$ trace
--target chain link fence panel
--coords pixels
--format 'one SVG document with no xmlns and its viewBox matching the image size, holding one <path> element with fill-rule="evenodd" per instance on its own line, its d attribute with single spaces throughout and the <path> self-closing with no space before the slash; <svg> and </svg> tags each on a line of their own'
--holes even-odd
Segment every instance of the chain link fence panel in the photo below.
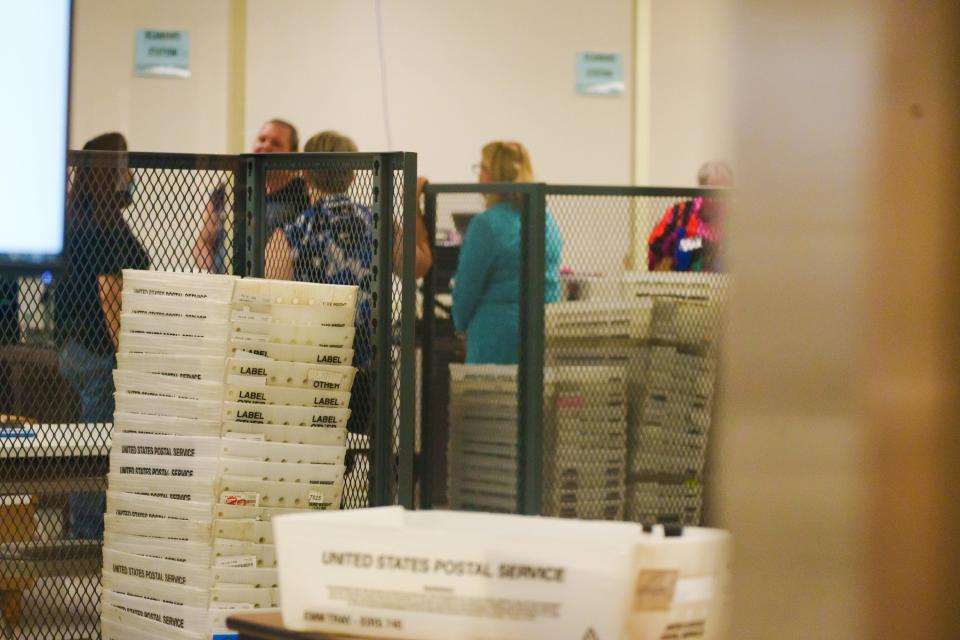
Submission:
<svg viewBox="0 0 960 640">
<path fill-rule="evenodd" d="M 401 224 L 414 199 L 405 187 L 415 183 L 416 163 L 413 154 L 321 154 L 230 156 L 96 152 L 71 152 L 68 173 L 68 268 L 58 274 L 0 279 L 0 554 L 0 627 L 7 638 L 99 639 L 99 602 L 105 490 L 113 409 L 113 379 L 121 291 L 120 270 L 126 268 L 260 275 L 360 286 L 354 365 L 361 371 L 352 393 L 350 433 L 350 470 L 344 490 L 343 508 L 395 503 L 413 478 L 403 478 L 401 441 L 412 440 L 412 421 L 401 420 L 405 389 L 414 383 L 401 374 L 406 324 L 401 310 L 402 282 L 413 277 L 400 268 L 402 233 L 415 233 Z"/>
<path fill-rule="evenodd" d="M 517 382 L 517 368 L 461 366 L 467 350 L 463 335 L 450 323 L 450 277 L 456 272 L 464 227 L 487 207 L 471 185 L 435 185 L 434 206 L 428 210 L 449 242 L 437 245 L 435 268 L 427 288 L 429 352 L 424 354 L 423 447 L 431 464 L 421 468 L 424 504 L 499 511 L 524 509 L 523 477 L 535 463 L 537 512 L 551 516 L 628 520 L 677 526 L 701 524 L 710 430 L 715 406 L 720 338 L 728 277 L 722 270 L 721 227 L 726 201 L 723 193 L 700 190 L 545 186 L 544 263 L 543 386 L 531 393 L 543 402 L 542 425 L 518 424 L 523 397 L 532 391 Z M 543 453 L 541 458 L 526 458 L 523 446 Z"/>
<path fill-rule="evenodd" d="M 238 159 L 233 157 L 97 152 L 70 152 L 68 172 L 68 266 L 63 272 L 0 280 L 0 439 L 2 445 L 0 515 L 0 611 L 5 637 L 47 639 L 99 638 L 98 612 L 105 481 L 113 407 L 114 340 L 120 305 L 120 270 L 124 268 L 233 272 Z"/>
</svg>

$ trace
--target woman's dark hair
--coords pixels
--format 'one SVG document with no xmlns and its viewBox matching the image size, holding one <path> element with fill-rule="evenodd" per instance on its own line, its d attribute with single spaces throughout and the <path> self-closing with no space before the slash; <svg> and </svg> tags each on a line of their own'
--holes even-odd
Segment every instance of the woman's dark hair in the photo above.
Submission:
<svg viewBox="0 0 960 640">
<path fill-rule="evenodd" d="M 100 227 L 112 227 L 122 222 L 122 211 L 132 203 L 132 196 L 127 187 L 130 180 L 126 157 L 123 153 L 128 149 L 125 137 L 119 132 L 108 132 L 95 137 L 84 144 L 83 151 L 108 151 L 117 152 L 116 161 L 86 163 L 82 160 L 75 169 L 68 202 L 70 215 L 77 219 L 86 219 L 93 222 Z"/>
</svg>

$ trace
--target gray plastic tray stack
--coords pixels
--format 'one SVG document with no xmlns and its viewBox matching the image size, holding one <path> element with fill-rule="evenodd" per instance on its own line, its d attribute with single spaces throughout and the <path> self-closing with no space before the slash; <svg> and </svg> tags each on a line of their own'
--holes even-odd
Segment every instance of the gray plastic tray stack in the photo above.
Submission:
<svg viewBox="0 0 960 640">
<path fill-rule="evenodd" d="M 545 408 L 542 513 L 547 516 L 598 519 L 619 519 L 623 514 L 625 495 L 626 404 L 623 367 L 582 367 L 545 368 L 544 396 Z M 515 513 L 519 504 L 517 366 L 451 364 L 451 386 L 448 491 L 451 508 Z"/>
<path fill-rule="evenodd" d="M 699 524 L 702 499 L 702 483 L 708 434 L 713 412 L 713 392 L 717 371 L 716 357 L 720 326 L 720 307 L 724 285 L 718 277 L 693 274 L 642 274 L 591 288 L 598 298 L 547 305 L 545 317 L 545 362 L 552 367 L 603 365 L 625 367 L 628 403 L 627 490 L 626 517 L 646 523 Z"/>
<path fill-rule="evenodd" d="M 315 509 L 339 509 L 342 494 L 350 391 L 355 372 L 351 365 L 357 288 L 199 274 L 125 271 L 118 366 L 115 373 L 117 408 L 114 427 L 105 534 L 103 620 L 104 638 L 189 638 L 232 637 L 224 622 L 231 610 L 279 606 L 272 518 L 278 514 Z"/>
</svg>

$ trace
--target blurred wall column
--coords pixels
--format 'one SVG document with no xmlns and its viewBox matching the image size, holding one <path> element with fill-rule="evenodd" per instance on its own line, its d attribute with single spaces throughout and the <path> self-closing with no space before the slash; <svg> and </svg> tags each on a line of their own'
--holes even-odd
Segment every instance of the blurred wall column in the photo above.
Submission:
<svg viewBox="0 0 960 640">
<path fill-rule="evenodd" d="M 926 0 L 907 3 L 884 0 L 738 0 L 735 14 L 738 78 L 735 126 L 740 146 L 737 207 L 727 237 L 736 284 L 726 351 L 724 398 L 716 459 L 717 477 L 713 498 L 723 526 L 735 531 L 734 634 L 735 639 L 956 638 L 958 611 L 956 557 L 958 522 L 957 384 L 958 280 L 956 276 L 957 153 L 955 2 Z"/>
<path fill-rule="evenodd" d="M 229 7 L 229 35 L 228 39 L 229 55 L 228 66 L 229 68 L 227 118 L 228 153 L 243 153 L 248 149 L 245 137 L 246 78 L 247 10 L 247 0 L 231 0 Z"/>
<path fill-rule="evenodd" d="M 870 235 L 875 241 L 869 257 L 876 274 L 871 279 L 871 348 L 868 360 L 868 411 L 871 451 L 871 573 L 874 585 L 873 638 L 960 638 L 960 266 L 957 225 L 960 196 L 960 43 L 960 4 L 953 0 L 925 0 L 910 2 L 887 2 L 883 76 L 878 94 L 880 144 L 877 156 L 875 216 Z"/>
</svg>

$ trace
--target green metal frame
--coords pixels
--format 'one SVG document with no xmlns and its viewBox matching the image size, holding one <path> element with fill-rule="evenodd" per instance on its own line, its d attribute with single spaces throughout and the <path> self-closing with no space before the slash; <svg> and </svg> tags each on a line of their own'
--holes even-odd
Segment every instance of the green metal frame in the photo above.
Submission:
<svg viewBox="0 0 960 640">
<path fill-rule="evenodd" d="M 541 513 L 542 496 L 543 434 L 543 398 L 545 254 L 544 241 L 534 242 L 531 238 L 545 238 L 547 184 L 538 183 L 461 183 L 457 184 L 429 184 L 425 187 L 427 228 L 435 227 L 437 194 L 518 194 L 522 195 L 521 218 L 521 292 L 520 321 L 521 333 L 518 373 L 518 459 L 521 471 L 518 481 L 518 513 L 534 515 Z M 421 438 L 428 440 L 431 415 L 429 391 L 434 372 L 431 364 L 433 340 L 433 307 L 434 283 L 431 273 L 428 277 L 428 287 L 424 292 L 425 326 L 422 362 L 423 394 L 421 405 Z M 422 482 L 421 507 L 432 508 L 432 501 L 427 482 Z M 427 455 L 421 465 L 421 470 L 427 470 L 430 460 Z M 421 447 L 423 453 L 428 447 Z"/>
<path fill-rule="evenodd" d="M 540 514 L 542 505 L 544 361 L 545 241 L 535 242 L 535 238 L 545 238 L 547 198 L 553 196 L 662 197 L 688 198 L 715 195 L 728 189 L 703 188 L 585 185 L 556 185 L 540 183 L 430 183 L 425 188 L 425 217 L 432 248 L 435 238 L 438 195 L 450 194 L 520 193 L 524 195 L 522 211 L 521 296 L 521 349 L 518 374 L 518 399 L 520 424 L 518 460 L 520 465 L 518 511 L 524 514 Z M 422 508 L 433 508 L 433 497 L 430 483 L 425 480 L 432 461 L 429 446 L 422 446 L 430 441 L 435 409 L 430 400 L 429 393 L 435 374 L 433 363 L 436 282 L 432 271 L 423 279 L 423 321 L 421 371 L 423 392 L 421 400 L 421 455 L 418 474 L 421 479 L 420 504 Z"/>
<path fill-rule="evenodd" d="M 409 510 L 415 507 L 414 486 L 416 439 L 416 348 L 414 331 L 416 324 L 416 281 L 415 274 L 416 252 L 416 194 L 417 158 L 415 154 L 404 154 L 402 160 L 403 184 L 402 237 L 403 257 L 401 269 L 401 333 L 400 356 L 400 419 L 398 475 L 398 502 Z"/>
</svg>

